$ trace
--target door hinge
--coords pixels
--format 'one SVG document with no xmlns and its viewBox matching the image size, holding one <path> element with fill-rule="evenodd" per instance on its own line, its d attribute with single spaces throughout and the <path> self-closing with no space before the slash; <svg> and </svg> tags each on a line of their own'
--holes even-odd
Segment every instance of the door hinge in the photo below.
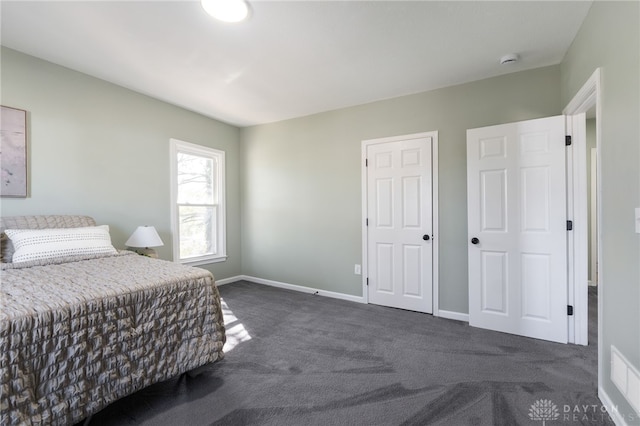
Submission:
<svg viewBox="0 0 640 426">
<path fill-rule="evenodd" d="M 368 226 L 368 218 L 366 218 L 366 226 Z"/>
<path fill-rule="evenodd" d="M 565 144 L 566 146 L 570 146 L 572 143 L 572 136 L 568 135 L 566 135 L 565 138 Z"/>
<path fill-rule="evenodd" d="M 567 220 L 566 224 L 567 230 L 568 231 L 572 231 L 573 229 L 573 222 L 571 220 Z"/>
<path fill-rule="evenodd" d="M 366 278 L 366 285 L 369 286 L 369 280 L 370 279 Z"/>
<path fill-rule="evenodd" d="M 365 159 L 365 167 L 368 167 L 368 159 Z"/>
<path fill-rule="evenodd" d="M 573 311 L 573 307 L 572 305 L 568 305 L 567 308 L 567 314 L 568 316 L 572 316 L 574 315 Z"/>
</svg>

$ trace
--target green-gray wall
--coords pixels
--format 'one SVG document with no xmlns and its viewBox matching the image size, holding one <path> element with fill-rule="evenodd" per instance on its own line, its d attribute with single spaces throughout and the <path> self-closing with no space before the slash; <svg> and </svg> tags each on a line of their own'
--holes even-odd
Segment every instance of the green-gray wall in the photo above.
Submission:
<svg viewBox="0 0 640 426">
<path fill-rule="evenodd" d="M 226 151 L 227 217 L 227 249 L 229 257 L 226 262 L 207 266 L 218 279 L 240 275 L 239 129 L 203 116 L 133 92 L 113 84 L 2 47 L 1 78 L 1 104 L 28 111 L 29 195 L 26 199 L 2 199 L 2 215 L 83 214 L 93 216 L 98 223 L 110 225 L 113 243 L 118 248 L 124 248 L 124 242 L 138 225 L 148 224 L 156 227 L 165 245 L 157 249 L 161 258 L 171 259 L 169 140 L 175 138 Z"/>
<path fill-rule="evenodd" d="M 632 409 L 610 379 L 610 348 L 612 344 L 640 371 L 640 238 L 634 231 L 634 209 L 640 205 L 640 4 L 636 2 L 622 2 L 596 1 L 561 64 L 562 103 L 568 103 L 597 67 L 602 67 L 602 119 L 597 124 L 601 130 L 600 163 L 601 167 L 602 205 L 601 229 L 602 258 L 599 281 L 602 297 L 603 346 L 601 362 L 604 368 L 601 378 L 604 390 L 629 420 Z M 637 415 L 631 425 L 640 422 Z"/>
<path fill-rule="evenodd" d="M 361 277 L 354 275 L 354 264 L 362 263 L 361 221 L 361 140 L 438 130 L 439 134 L 439 229 L 436 234 L 440 244 L 439 309 L 463 313 L 468 312 L 466 176 L 466 129 L 553 115 L 561 113 L 559 66 L 552 66 L 422 93 L 270 124 L 246 128 L 241 130 L 242 234 L 242 258 L 244 275 L 360 296 L 362 291 Z"/>
</svg>

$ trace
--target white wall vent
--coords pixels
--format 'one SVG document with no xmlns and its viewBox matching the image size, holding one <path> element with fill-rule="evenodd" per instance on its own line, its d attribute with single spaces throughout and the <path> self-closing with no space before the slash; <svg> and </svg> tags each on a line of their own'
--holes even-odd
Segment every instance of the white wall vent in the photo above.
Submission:
<svg viewBox="0 0 640 426">
<path fill-rule="evenodd" d="M 620 352 L 613 344 L 611 347 L 611 379 L 625 397 L 636 411 L 640 413 L 640 373 Z"/>
</svg>

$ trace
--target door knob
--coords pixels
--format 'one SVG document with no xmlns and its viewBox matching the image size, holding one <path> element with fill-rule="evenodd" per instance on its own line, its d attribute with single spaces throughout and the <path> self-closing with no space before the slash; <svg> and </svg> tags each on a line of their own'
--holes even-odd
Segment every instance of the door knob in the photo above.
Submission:
<svg viewBox="0 0 640 426">
<path fill-rule="evenodd" d="M 480 242 L 478 238 L 474 237 L 471 239 L 471 243 L 474 244 L 474 245 L 479 243 Z"/>
<path fill-rule="evenodd" d="M 426 241 L 430 240 L 430 236 L 425 234 L 422 238 L 424 238 L 422 239 Z"/>
</svg>

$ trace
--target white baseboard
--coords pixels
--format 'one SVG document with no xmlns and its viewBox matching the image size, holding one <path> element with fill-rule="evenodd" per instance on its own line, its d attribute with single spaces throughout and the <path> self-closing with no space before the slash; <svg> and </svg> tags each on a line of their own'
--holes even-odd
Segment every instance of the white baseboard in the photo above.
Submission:
<svg viewBox="0 0 640 426">
<path fill-rule="evenodd" d="M 361 303 L 365 303 L 364 297 L 351 295 L 314 288 L 297 285 L 271 280 L 245 275 L 236 276 L 216 281 L 216 285 L 220 286 L 243 280 L 259 284 L 296 291 L 309 294 L 316 294 L 321 296 Z M 469 322 L 469 315 L 462 313 L 444 310 L 439 310 L 438 317 L 460 321 Z"/>
<path fill-rule="evenodd" d="M 236 277 L 235 281 L 244 280 L 259 284 L 296 291 L 309 294 L 315 294 L 321 296 L 339 299 L 360 303 L 364 303 L 364 298 L 360 296 L 356 296 L 314 288 L 297 285 L 250 276 L 244 275 Z"/>
<path fill-rule="evenodd" d="M 467 322 L 468 324 L 469 320 L 469 316 L 468 314 L 451 311 L 444 310 L 440 309 L 438 312 L 438 316 L 442 318 L 460 321 Z"/>
<path fill-rule="evenodd" d="M 221 286 L 227 284 L 228 284 L 239 281 L 245 278 L 241 275 L 238 276 L 230 277 L 225 279 L 217 280 L 215 282 L 217 286 Z"/>
<path fill-rule="evenodd" d="M 616 404 L 615 406 L 606 392 L 602 387 L 598 387 L 598 396 L 611 418 L 617 426 L 629 426 L 624 417 L 618 410 Z"/>
</svg>

